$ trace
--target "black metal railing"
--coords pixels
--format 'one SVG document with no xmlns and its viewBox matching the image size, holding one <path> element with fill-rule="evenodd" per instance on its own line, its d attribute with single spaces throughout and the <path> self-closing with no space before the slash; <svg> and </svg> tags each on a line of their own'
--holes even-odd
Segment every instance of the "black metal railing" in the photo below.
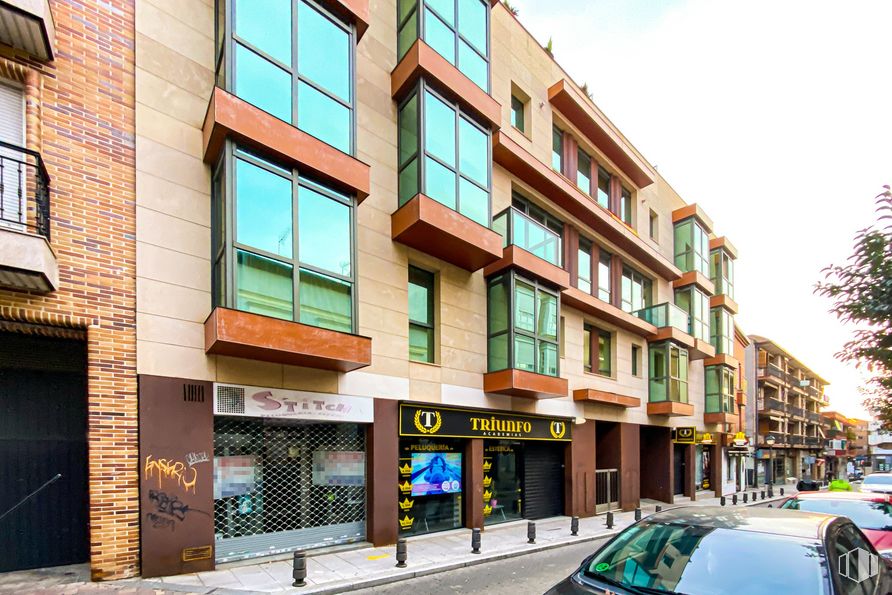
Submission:
<svg viewBox="0 0 892 595">
<path fill-rule="evenodd" d="M 793 406 L 789 406 L 791 407 L 788 407 L 788 411 L 791 415 L 799 417 L 805 417 L 805 410 L 802 408 L 797 407 Z"/>
<path fill-rule="evenodd" d="M 821 415 L 818 413 L 808 411 L 806 415 L 809 420 L 813 422 L 819 422 L 821 419 Z"/>
<path fill-rule="evenodd" d="M 0 223 L 8 227 L 28 229 L 50 240 L 50 178 L 41 156 L 38 152 L 0 140 Z"/>
<path fill-rule="evenodd" d="M 822 440 L 821 438 L 817 437 L 806 437 L 805 442 L 806 440 L 806 444 L 813 446 L 817 446 L 821 444 Z"/>
<path fill-rule="evenodd" d="M 777 399 L 771 398 L 769 397 L 765 399 L 765 408 L 769 410 L 773 410 L 782 412 L 786 410 L 783 402 Z"/>
</svg>

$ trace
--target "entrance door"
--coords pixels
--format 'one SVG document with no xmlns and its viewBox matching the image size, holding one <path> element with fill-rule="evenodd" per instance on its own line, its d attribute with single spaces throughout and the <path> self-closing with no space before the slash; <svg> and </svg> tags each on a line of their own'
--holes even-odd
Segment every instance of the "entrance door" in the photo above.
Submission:
<svg viewBox="0 0 892 595">
<path fill-rule="evenodd" d="M 678 495 L 682 495 L 684 491 L 685 475 L 686 471 L 685 451 L 688 446 L 676 444 L 673 450 L 674 454 L 674 489 L 673 494 Z"/>
<path fill-rule="evenodd" d="M 0 333 L 0 468 L 3 480 L 0 484 L 0 516 L 58 474 L 62 476 L 0 520 L 0 572 L 87 562 L 89 558 L 87 524 L 87 472 L 85 348 L 83 342 L 40 338 Z"/>
<path fill-rule="evenodd" d="M 564 444 L 554 444 L 530 442 L 524 446 L 524 517 L 528 519 L 538 519 L 562 515 L 564 511 Z"/>
</svg>

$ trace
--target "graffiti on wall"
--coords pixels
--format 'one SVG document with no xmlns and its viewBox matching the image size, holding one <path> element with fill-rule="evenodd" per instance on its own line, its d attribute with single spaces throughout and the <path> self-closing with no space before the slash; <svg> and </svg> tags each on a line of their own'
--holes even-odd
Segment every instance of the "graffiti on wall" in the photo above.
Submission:
<svg viewBox="0 0 892 595">
<path fill-rule="evenodd" d="M 181 461 L 163 458 L 156 459 L 151 455 L 147 455 L 145 459 L 144 470 L 144 479 L 148 481 L 153 478 L 157 478 L 158 486 L 159 490 L 164 488 L 164 483 L 172 484 L 180 487 L 187 492 L 191 490 L 194 495 L 199 472 L 194 468 L 185 464 Z"/>
</svg>

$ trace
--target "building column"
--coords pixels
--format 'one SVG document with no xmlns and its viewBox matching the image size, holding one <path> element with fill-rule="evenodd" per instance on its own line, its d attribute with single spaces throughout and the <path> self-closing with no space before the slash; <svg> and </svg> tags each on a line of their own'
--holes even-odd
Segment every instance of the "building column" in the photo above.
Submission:
<svg viewBox="0 0 892 595">
<path fill-rule="evenodd" d="M 572 440 L 566 448 L 565 455 L 565 515 L 570 516 L 589 517 L 595 515 L 595 484 L 596 450 L 595 420 L 587 420 L 582 424 L 574 425 L 572 432 Z"/>
<path fill-rule="evenodd" d="M 368 427 L 367 438 L 367 538 L 375 547 L 394 544 L 398 535 L 398 492 L 399 474 L 398 470 L 399 454 L 398 417 L 398 401 L 389 399 L 376 399 L 374 401 L 374 423 Z"/>
<path fill-rule="evenodd" d="M 661 426 L 644 426 L 640 431 L 640 474 L 641 480 L 640 497 L 655 499 L 671 504 L 673 500 L 674 488 L 674 472 L 673 468 L 674 454 L 670 428 Z"/>
<path fill-rule="evenodd" d="M 715 436 L 715 444 L 711 447 L 712 451 L 712 456 L 711 475 L 710 480 L 714 487 L 714 492 L 716 497 L 721 497 L 723 494 L 723 480 L 724 474 L 723 469 L 722 446 L 724 439 L 724 434 L 718 433 L 713 435 Z"/>
<path fill-rule="evenodd" d="M 468 528 L 483 528 L 484 524 L 483 507 L 483 483 L 484 441 L 480 438 L 466 440 L 464 455 L 465 460 L 463 480 L 464 484 L 463 497 L 464 517 L 464 526 Z"/>
<path fill-rule="evenodd" d="M 684 495 L 688 497 L 694 502 L 696 499 L 696 487 L 695 483 L 696 471 L 696 445 L 692 444 L 683 445 L 675 444 L 675 448 L 685 448 L 685 474 Z"/>
<path fill-rule="evenodd" d="M 641 464 L 640 449 L 640 425 L 624 422 L 617 424 L 619 443 L 617 447 L 619 451 L 619 464 L 620 504 L 622 511 L 631 511 L 640 505 Z"/>
</svg>

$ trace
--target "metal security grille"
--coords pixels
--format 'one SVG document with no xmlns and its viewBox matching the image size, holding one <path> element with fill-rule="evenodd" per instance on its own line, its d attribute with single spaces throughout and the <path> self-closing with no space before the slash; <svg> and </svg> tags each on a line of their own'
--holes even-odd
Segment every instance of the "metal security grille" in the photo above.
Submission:
<svg viewBox="0 0 892 595">
<path fill-rule="evenodd" d="M 619 508 L 619 480 L 618 469 L 600 469 L 595 471 L 596 511 L 598 513 Z"/>
<path fill-rule="evenodd" d="M 217 562 L 223 562 L 308 548 L 365 540 L 365 431 L 363 426 L 355 424 L 323 424 L 249 418 L 215 417 L 214 456 L 214 512 Z"/>
</svg>

